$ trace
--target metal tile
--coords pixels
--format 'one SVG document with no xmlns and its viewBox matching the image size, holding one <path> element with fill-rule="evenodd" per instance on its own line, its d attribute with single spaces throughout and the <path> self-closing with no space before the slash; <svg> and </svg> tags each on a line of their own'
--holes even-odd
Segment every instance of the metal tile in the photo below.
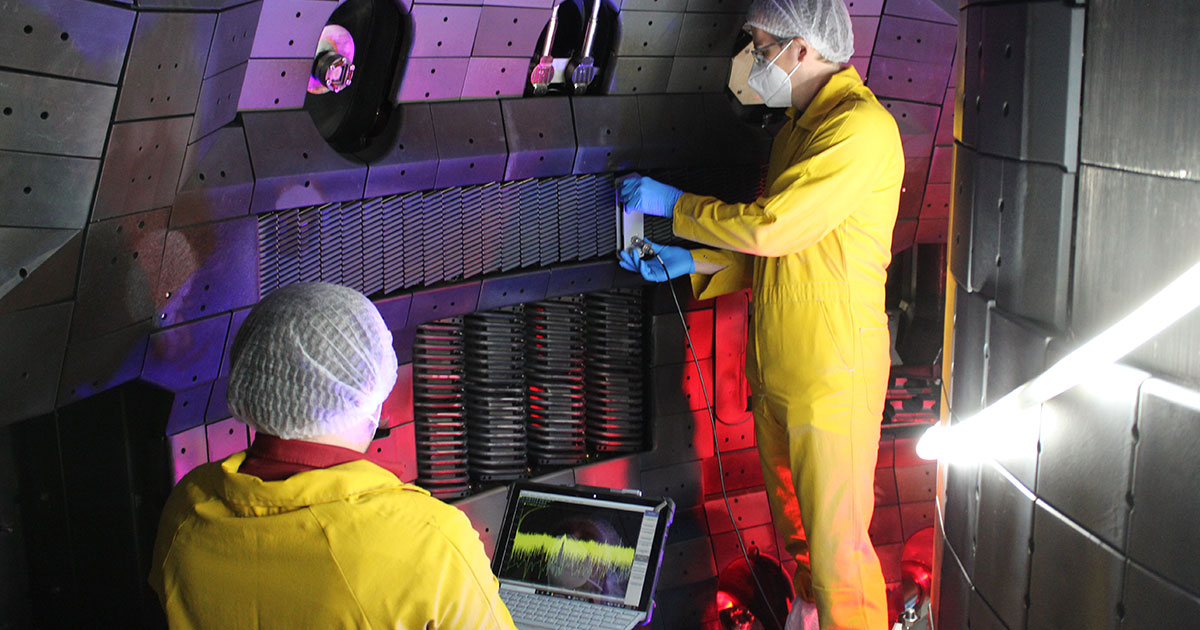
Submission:
<svg viewBox="0 0 1200 630">
<path fill-rule="evenodd" d="M 202 382 L 214 380 L 218 374 L 230 321 L 229 313 L 218 316 L 151 333 L 141 376 L 142 380 L 176 392 L 186 390 Z"/>
<path fill-rule="evenodd" d="M 688 0 L 619 0 L 614 3 L 621 11 L 663 11 L 678 12 L 682 13 L 685 9 L 689 11 L 694 10 L 686 6 Z"/>
<path fill-rule="evenodd" d="M 84 342 L 73 337 L 66 353 L 58 393 L 57 407 L 80 400 L 137 378 L 142 371 L 148 336 L 154 325 L 147 320 Z"/>
<path fill-rule="evenodd" d="M 460 98 L 469 64 L 468 58 L 431 58 L 409 58 L 397 95 L 397 101 L 442 100 Z"/>
<path fill-rule="evenodd" d="M 457 6 L 416 4 L 410 12 L 412 23 L 412 47 L 408 54 L 414 57 L 454 57 L 463 58 L 471 56 L 473 47 L 482 10 L 480 6 Z"/>
<path fill-rule="evenodd" d="M 713 333 L 714 312 L 710 309 L 685 311 L 688 331 L 691 336 L 692 345 L 690 351 L 684 336 L 683 326 L 677 314 L 671 313 L 654 316 L 652 320 L 651 344 L 648 365 L 652 367 L 671 364 L 686 363 L 692 360 L 691 350 L 695 352 L 695 357 L 702 360 L 712 358 L 714 342 Z"/>
<path fill-rule="evenodd" d="M 1200 617 L 1200 598 L 1186 592 L 1147 571 L 1136 563 L 1131 562 L 1127 565 L 1122 605 L 1124 610 L 1121 628 L 1125 630 L 1189 630 Z"/>
<path fill-rule="evenodd" d="M 939 581 L 937 627 L 948 628 L 966 628 L 972 587 L 948 544 L 943 543 L 940 571 L 938 571 Z"/>
<path fill-rule="evenodd" d="M 915 237 L 915 242 L 919 244 L 942 244 L 947 242 L 948 224 L 948 220 L 944 219 L 927 219 L 923 217 L 919 219 L 917 230 Z"/>
<path fill-rule="evenodd" d="M 232 414 L 228 406 L 227 394 L 228 384 L 228 377 L 223 377 L 213 382 L 211 389 L 211 394 L 208 399 L 204 417 L 204 422 L 215 422 L 230 417 Z"/>
<path fill-rule="evenodd" d="M 547 298 L 604 290 L 610 288 L 613 283 L 613 276 L 616 265 L 606 261 L 597 263 L 586 263 L 554 268 L 551 272 L 550 280 L 547 289 Z"/>
<path fill-rule="evenodd" d="M 949 70 L 945 63 L 935 64 L 878 56 L 873 56 L 866 83 L 876 95 L 882 98 L 894 98 L 930 104 L 940 105 L 943 99 Z"/>
<path fill-rule="evenodd" d="M 1124 559 L 1116 551 L 1059 514 L 1039 500 L 1035 505 L 1033 548 L 1030 575 L 1028 629 L 1033 630 L 1051 629 L 1058 630 L 1117 630 L 1120 624 L 1116 602 L 1120 601 L 1124 571 Z"/>
<path fill-rule="evenodd" d="M 88 229 L 80 271 L 76 307 L 72 329 L 72 341 L 78 341 L 94 338 L 155 316 L 156 300 L 154 293 L 159 274 L 168 217 L 168 210 L 158 210 L 95 223 Z"/>
<path fill-rule="evenodd" d="M 5 175 L 0 184 L 0 196 L 7 200 L 0 208 L 0 225 L 15 227 L 30 227 L 80 229 L 86 225 L 100 165 L 100 160 L 0 151 L 0 169 Z"/>
<path fill-rule="evenodd" d="M 1033 496 L 996 466 L 985 464 L 981 466 L 977 546 L 973 580 L 975 588 L 994 609 L 1001 620 L 1009 627 L 1024 627 L 1026 616 L 1026 603 L 1030 558 L 1029 544 L 1032 534 Z"/>
<path fill-rule="evenodd" d="M 650 409 L 653 416 L 670 415 L 705 409 L 705 389 L 710 402 L 713 397 L 712 359 L 700 360 L 700 374 L 694 363 L 673 364 L 654 367 L 650 371 Z M 704 388 L 701 388 L 701 372 Z"/>
<path fill-rule="evenodd" d="M 576 136 L 578 148 L 574 168 L 575 174 L 618 171 L 633 168 L 641 149 L 641 131 L 637 99 L 631 96 L 589 96 L 571 98 L 574 115 Z"/>
<path fill-rule="evenodd" d="M 846 0 L 846 4 L 850 14 L 852 17 L 861 15 L 870 16 L 877 16 L 881 14 L 884 4 L 884 0 Z"/>
<path fill-rule="evenodd" d="M 996 296 L 998 305 L 1019 315 L 1037 320 L 1057 329 L 1066 329 L 1069 291 L 1070 255 L 1075 202 L 1075 177 L 1054 166 L 1021 162 L 1006 162 L 1003 168 L 1003 210 L 1000 214 L 999 250 L 997 263 Z"/>
<path fill-rule="evenodd" d="M 669 80 L 674 58 L 664 57 L 620 57 L 614 56 L 610 58 L 612 69 L 608 74 L 607 94 L 629 94 L 652 93 L 664 91 Z"/>
<path fill-rule="evenodd" d="M 1097 4 L 1087 18 L 1088 63 L 1086 71 L 1081 156 L 1085 162 L 1124 167 L 1131 170 L 1194 180 L 1200 179 L 1200 146 L 1189 140 L 1200 136 L 1200 113 L 1189 107 L 1177 108 L 1174 103 L 1188 102 L 1192 87 L 1200 82 L 1200 71 L 1180 54 L 1200 27 L 1200 17 L 1193 10 L 1150 12 L 1112 2 Z M 1125 121 L 1118 126 L 1112 121 Z"/>
<path fill-rule="evenodd" d="M 231 418 L 206 426 L 208 453 L 209 461 L 213 462 L 222 460 L 235 453 L 245 450 L 249 444 L 247 426 Z"/>
<path fill-rule="evenodd" d="M 172 436 L 192 428 L 205 425 L 205 412 L 213 387 L 213 383 L 206 383 L 182 392 L 176 393 L 172 398 L 171 408 L 166 423 L 165 435 Z"/>
<path fill-rule="evenodd" d="M 1000 258 L 1000 217 L 1006 207 L 1004 196 L 1004 178 L 1007 161 L 989 156 L 978 154 L 973 178 L 974 193 L 971 203 L 971 261 L 968 282 L 972 291 L 982 292 L 990 296 L 995 294 L 998 272 L 998 263 L 1004 262 Z"/>
<path fill-rule="evenodd" d="M 724 497 L 709 500 L 704 503 L 710 534 L 714 535 L 733 531 L 733 522 L 736 522 L 738 528 L 742 529 L 771 523 L 771 512 L 766 492 L 761 490 L 729 495 L 727 509 Z"/>
<path fill-rule="evenodd" d="M 686 12 L 715 13 L 727 13 L 744 14 L 750 4 L 749 0 L 686 0 Z M 628 5 L 623 3 L 623 9 Z"/>
<path fill-rule="evenodd" d="M 886 15 L 879 21 L 878 36 L 872 54 L 891 58 L 945 65 L 949 63 L 953 57 L 957 41 L 957 28 L 954 24 L 949 25 Z"/>
<path fill-rule="evenodd" d="M 254 185 L 254 179 L 244 134 L 242 128 L 228 128 L 219 131 L 188 147 L 184 160 L 180 184 L 171 213 L 170 223 L 173 227 L 226 219 L 245 214 L 249 211 Z"/>
<path fill-rule="evenodd" d="M 246 110 L 297 109 L 302 107 L 306 96 L 307 83 L 312 64 L 312 59 L 264 59 L 252 58 L 247 62 L 244 85 L 255 86 L 254 90 L 242 90 L 238 99 L 238 110 Z"/>
<path fill-rule="evenodd" d="M 321 137 L 306 111 L 242 114 L 252 165 L 256 179 L 251 209 L 255 212 L 362 198 L 367 171 L 365 164 L 336 152 Z"/>
<path fill-rule="evenodd" d="M 687 13 L 684 14 L 675 55 L 694 57 L 728 57 L 734 47 L 736 39 L 742 34 L 742 27 L 745 22 L 745 15 L 734 13 Z"/>
<path fill-rule="evenodd" d="M 1136 427 L 1137 435 L 1127 553 L 1132 560 L 1194 593 L 1200 593 L 1200 569 L 1192 560 L 1200 550 L 1200 533 L 1193 526 L 1196 503 L 1192 499 L 1200 489 L 1200 477 L 1194 452 L 1200 445 L 1200 397 L 1195 390 L 1156 379 L 1150 379 L 1143 383 Z"/>
<path fill-rule="evenodd" d="M 946 92 L 943 102 L 939 120 L 938 127 L 935 139 L 935 144 L 948 146 L 954 144 L 955 89 L 952 85 Z"/>
<path fill-rule="evenodd" d="M 7 359 L 0 368 L 0 398 L 6 402 L 0 410 L 0 425 L 27 419 L 37 415 L 49 413 L 54 410 L 62 364 L 66 349 L 67 337 L 72 311 L 72 303 L 62 303 L 0 315 L 0 347 Z"/>
<path fill-rule="evenodd" d="M 91 220 L 95 221 L 168 206 L 173 202 L 192 122 L 189 116 L 113 124 L 100 177 Z"/>
<path fill-rule="evenodd" d="M 1049 365 L 1048 347 L 1057 334 L 1033 322 L 1003 311 L 997 304 L 992 304 L 989 309 L 988 361 L 984 403 L 990 405 L 1021 385 L 1043 372 Z"/>
<path fill-rule="evenodd" d="M 0 261 L 4 281 L 0 288 L 0 315 L 71 299 L 75 293 L 83 235 L 81 230 L 57 230 L 14 228 L 0 228 L 0 241 L 3 245 Z"/>
<path fill-rule="evenodd" d="M 880 17 L 858 16 L 851 18 L 853 41 L 854 48 L 851 63 L 858 69 L 860 76 L 866 76 L 870 58 L 873 52 L 880 23 Z M 855 57 L 863 60 L 861 66 L 855 63 Z"/>
<path fill-rule="evenodd" d="M 931 163 L 928 183 L 932 185 L 935 184 L 950 184 L 952 180 L 953 167 L 954 159 L 952 146 L 935 146 L 933 152 Z M 951 196 L 949 190 L 947 190 L 947 199 Z M 950 215 L 947 211 L 946 216 Z"/>
<path fill-rule="evenodd" d="M 642 471 L 642 489 L 647 496 L 669 496 L 675 501 L 677 512 L 703 505 L 701 462 L 694 461 Z"/>
<path fill-rule="evenodd" d="M 122 8 L 75 0 L 23 0 L 0 5 L 0 22 L 11 26 L 0 33 L 0 48 L 6 51 L 5 65 L 11 68 L 70 78 L 116 85 L 119 79 L 135 18 L 135 12 Z"/>
<path fill-rule="evenodd" d="M 493 555 L 496 540 L 500 532 L 507 503 L 507 488 L 501 487 L 472 495 L 466 498 L 451 502 L 454 506 L 466 514 L 484 545 L 485 552 L 490 559 Z"/>
<path fill-rule="evenodd" d="M 769 524 L 754 527 L 750 527 L 740 531 L 741 539 L 748 551 L 753 546 L 758 548 L 762 554 L 774 558 L 779 558 L 781 554 L 777 546 L 777 537 L 774 527 Z M 724 570 L 737 560 L 742 558 L 742 550 L 739 544 L 737 535 L 732 531 L 717 535 L 711 537 L 714 559 L 719 571 Z"/>
<path fill-rule="evenodd" d="M 551 0 L 483 0 L 481 5 L 486 6 L 494 5 L 512 7 L 547 8 L 552 7 L 555 3 Z"/>
<path fill-rule="evenodd" d="M 157 285 L 157 299 L 161 302 L 156 320 L 164 327 L 255 304 L 259 298 L 256 258 L 256 221 L 251 217 L 237 219 L 171 230 L 166 236 L 162 268 Z"/>
<path fill-rule="evenodd" d="M 204 73 L 205 78 L 209 78 L 233 67 L 245 63 L 250 56 L 255 37 L 262 8 L 262 2 L 252 2 L 241 6 L 223 11 L 218 14 L 216 26 Z"/>
<path fill-rule="evenodd" d="M 936 495 L 937 464 L 933 462 L 914 466 L 901 466 L 894 469 L 896 478 L 899 503 L 903 504 L 917 502 L 924 502 L 933 500 Z"/>
<path fill-rule="evenodd" d="M 906 158 L 904 177 L 902 182 L 898 212 L 898 217 L 902 219 L 915 219 L 919 217 L 921 212 L 922 195 L 926 185 L 930 164 L 929 158 Z"/>
<path fill-rule="evenodd" d="M 655 593 L 656 606 L 650 628 L 654 630 L 664 630 L 668 628 L 700 628 L 711 629 L 716 619 L 715 598 L 718 580 L 714 578 L 671 589 L 664 589 Z"/>
<path fill-rule="evenodd" d="M 942 505 L 944 539 L 951 548 L 968 576 L 973 574 L 975 563 L 975 553 L 978 517 L 979 481 L 979 465 L 974 463 L 947 464 L 944 497 Z"/>
<path fill-rule="evenodd" d="M 695 163 L 704 153 L 700 150 L 705 129 L 702 107 L 693 96 L 673 95 L 643 95 L 638 97 L 639 115 L 641 126 L 642 151 L 637 167 L 644 169 L 682 166 Z"/>
<path fill-rule="evenodd" d="M 191 142 L 204 137 L 233 121 L 237 113 L 237 108 L 245 78 L 246 64 L 241 64 L 219 74 L 205 79 L 201 87 L 191 134 Z"/>
<path fill-rule="evenodd" d="M 881 102 L 894 117 L 899 129 L 906 159 L 931 157 L 939 112 L 936 107 L 908 102 L 882 99 Z"/>
<path fill-rule="evenodd" d="M 207 450 L 206 433 L 203 425 L 168 437 L 171 470 L 173 474 L 173 479 L 176 483 L 197 466 L 207 463 Z"/>
<path fill-rule="evenodd" d="M 567 175 L 571 173 L 576 151 L 573 119 L 569 100 L 562 98 L 505 100 L 500 103 L 508 147 L 508 159 L 505 171 L 505 180 Z"/>
<path fill-rule="evenodd" d="M 726 81 L 729 75 L 730 59 L 723 57 L 675 57 L 667 87 L 667 92 L 674 93 L 723 93 L 726 87 Z"/>
<path fill-rule="evenodd" d="M 216 22 L 216 15 L 199 13 L 163 13 L 141 12 L 138 16 L 118 100 L 115 121 L 119 122 L 140 119 L 190 114 L 194 112 Z"/>
<path fill-rule="evenodd" d="M 251 58 L 306 58 L 311 65 L 323 27 L 338 4 L 321 0 L 263 0 L 257 29 L 254 35 Z"/>
<path fill-rule="evenodd" d="M 994 609 L 983 598 L 978 590 L 974 590 L 971 595 L 968 621 L 966 627 L 975 630 L 1007 630 L 1012 626 L 1007 626 L 1002 622 Z"/>
<path fill-rule="evenodd" d="M 956 285 L 953 352 L 949 398 L 954 415 L 962 420 L 977 413 L 983 407 L 984 380 L 986 376 L 985 348 L 988 341 L 988 320 L 989 300 L 981 294 L 968 292 L 960 285 Z"/>
<path fill-rule="evenodd" d="M 472 57 L 469 61 L 463 84 L 462 98 L 482 98 L 515 97 L 520 96 L 524 93 L 526 77 L 524 72 L 529 65 L 527 58 L 498 57 Z"/>
<path fill-rule="evenodd" d="M 974 151 L 957 142 L 954 147 L 954 156 L 955 166 L 952 177 L 953 199 L 950 222 L 949 261 L 949 268 L 954 277 L 960 282 L 969 285 L 970 277 L 972 230 L 972 216 L 974 201 L 974 178 L 977 167 L 977 155 Z"/>
<path fill-rule="evenodd" d="M 961 11 L 958 45 L 955 57 L 957 64 L 961 66 L 955 85 L 955 103 L 954 124 L 955 138 L 964 144 L 974 148 L 979 146 L 979 110 L 982 101 L 980 95 L 983 24 L 983 7 L 973 6 Z"/>
<path fill-rule="evenodd" d="M 1084 166 L 1081 170 L 1075 235 L 1072 307 L 1072 330 L 1082 339 L 1090 338 L 1126 314 L 1196 262 L 1196 251 L 1191 242 L 1200 232 L 1200 213 L 1196 212 L 1196 199 L 1200 198 L 1200 183 L 1166 179 Z M 1130 354 L 1130 362 L 1152 371 L 1189 375 L 1200 373 L 1200 356 L 1196 352 L 1200 327 L 1200 314 L 1193 313 Z"/>
<path fill-rule="evenodd" d="M 102 153 L 116 95 L 116 87 L 10 72 L 0 70 L 0 149 L 80 157 L 99 158 Z"/>
<path fill-rule="evenodd" d="M 726 493 L 738 493 L 743 495 L 746 490 L 762 488 L 764 484 L 762 470 L 757 449 L 752 446 L 730 449 L 721 443 L 721 458 L 719 464 L 716 457 L 709 456 L 702 460 L 704 495 L 711 499 L 722 496 L 722 481 Z M 711 432 L 712 419 L 704 409 L 691 412 L 696 421 L 700 426 L 707 425 Z M 724 531 L 731 531 L 727 520 L 725 524 L 710 522 L 710 529 L 720 529 Z M 722 505 L 722 515 L 726 514 Z"/>
<path fill-rule="evenodd" d="M 476 30 L 473 47 L 468 54 L 473 57 L 518 57 L 524 60 L 520 67 L 522 79 L 527 78 L 528 59 L 538 53 L 537 42 L 550 17 L 550 8 L 518 8 L 507 6 L 485 6 L 479 12 L 478 23 L 487 24 L 488 28 Z"/>
<path fill-rule="evenodd" d="M 922 221 L 929 220 L 948 220 L 950 210 L 951 188 L 949 184 L 931 184 L 926 187 L 920 217 Z"/>
<path fill-rule="evenodd" d="M 433 188 L 436 176 L 438 156 L 431 115 L 428 104 L 405 104 L 394 110 L 389 120 L 389 127 L 379 136 L 390 141 L 379 148 L 382 155 L 361 154 L 361 158 L 368 163 L 365 197 L 373 197 Z"/>
<path fill-rule="evenodd" d="M 957 3 L 953 0 L 891 0 L 884 9 L 886 14 L 918 19 L 952 25 L 956 25 L 958 20 Z"/>
<path fill-rule="evenodd" d="M 414 293 L 407 326 L 412 327 L 435 320 L 467 314 L 475 311 L 479 295 L 480 282 L 469 282 L 467 283 Z"/>
<path fill-rule="evenodd" d="M 883 506 L 877 505 L 874 510 L 868 532 L 873 545 L 881 545 L 903 543 L 904 539 L 899 505 L 893 505 Z"/>
<path fill-rule="evenodd" d="M 675 54 L 683 21 L 683 14 L 673 12 L 622 10 L 620 14 L 620 25 L 615 39 L 613 52 L 618 56 L 639 56 L 662 57 L 671 56 Z"/>
<path fill-rule="evenodd" d="M 439 158 L 438 172 L 436 187 L 461 186 L 502 180 L 507 160 L 507 143 L 499 106 L 496 101 L 477 101 L 430 105 Z"/>
<path fill-rule="evenodd" d="M 688 541 L 668 544 L 664 550 L 657 588 L 665 590 L 713 578 L 717 575 L 711 543 L 707 538 L 698 538 Z"/>
<path fill-rule="evenodd" d="M 715 434 L 718 447 L 720 452 L 724 453 L 741 449 L 756 447 L 756 437 L 752 418 L 748 418 L 737 424 L 727 424 L 723 422 L 718 422 Z M 702 361 L 702 366 L 706 366 Z"/>
</svg>

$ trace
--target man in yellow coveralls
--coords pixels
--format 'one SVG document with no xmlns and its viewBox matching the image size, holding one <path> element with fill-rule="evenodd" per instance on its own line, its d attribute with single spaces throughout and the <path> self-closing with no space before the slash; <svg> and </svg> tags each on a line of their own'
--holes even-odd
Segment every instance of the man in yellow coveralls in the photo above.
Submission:
<svg viewBox="0 0 1200 630">
<path fill-rule="evenodd" d="M 886 273 L 904 169 L 903 153 L 896 122 L 846 63 L 853 52 L 851 23 L 843 0 L 754 0 L 746 16 L 756 49 L 749 84 L 770 107 L 787 107 L 788 121 L 773 141 L 764 195 L 752 203 L 726 203 L 715 198 L 685 193 L 649 178 L 632 175 L 619 184 L 619 195 L 627 210 L 673 218 L 674 235 L 719 249 L 697 250 L 651 244 L 659 257 L 643 259 L 635 252 L 622 253 L 622 266 L 656 282 L 690 273 L 695 297 L 704 299 L 752 286 L 753 313 L 747 364 L 760 460 L 776 525 L 799 566 L 794 580 L 799 602 L 815 602 L 821 628 L 884 630 L 887 623 L 886 593 L 880 565 L 867 532 L 874 506 L 873 481 L 890 360 L 887 320 L 884 308 Z M 800 603 L 789 614 L 788 629 L 811 624 L 811 607 Z"/>
<path fill-rule="evenodd" d="M 372 302 L 354 290 L 330 283 L 294 284 L 271 293 L 253 308 L 233 341 L 228 400 L 233 415 L 259 431 L 249 449 L 191 471 L 172 492 L 161 519 L 150 577 L 172 628 L 370 628 L 515 630 L 478 535 L 463 512 L 430 496 L 426 490 L 402 482 L 386 462 L 372 462 L 366 453 L 379 422 L 380 408 L 397 379 L 397 361 L 390 332 Z"/>
</svg>

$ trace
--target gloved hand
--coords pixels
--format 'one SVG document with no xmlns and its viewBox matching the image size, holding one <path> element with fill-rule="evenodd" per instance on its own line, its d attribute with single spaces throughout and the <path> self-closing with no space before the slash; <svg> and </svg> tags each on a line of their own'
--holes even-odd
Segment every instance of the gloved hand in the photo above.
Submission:
<svg viewBox="0 0 1200 630">
<path fill-rule="evenodd" d="M 683 191 L 648 177 L 632 174 L 618 183 L 618 198 L 625 206 L 626 212 L 636 212 L 669 218 L 673 216 L 673 209 Z"/>
<path fill-rule="evenodd" d="M 620 252 L 620 266 L 626 270 L 641 274 L 647 280 L 653 282 L 661 282 L 695 272 L 695 266 L 690 250 L 681 247 L 660 245 L 652 242 L 646 241 L 657 255 L 643 259 L 637 250 L 625 250 Z"/>
</svg>

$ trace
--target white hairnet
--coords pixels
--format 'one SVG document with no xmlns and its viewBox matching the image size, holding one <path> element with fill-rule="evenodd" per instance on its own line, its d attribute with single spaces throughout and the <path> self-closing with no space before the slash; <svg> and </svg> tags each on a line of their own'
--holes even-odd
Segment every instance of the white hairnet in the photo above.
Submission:
<svg viewBox="0 0 1200 630">
<path fill-rule="evenodd" d="M 845 63 L 851 58 L 854 49 L 852 28 L 849 14 L 843 0 L 753 0 L 747 14 L 747 23 L 780 38 L 802 37 L 826 60 L 836 63 Z"/>
<path fill-rule="evenodd" d="M 326 283 L 306 283 L 287 286 L 268 295 L 253 308 L 236 335 L 231 352 L 231 371 L 227 394 L 229 408 L 235 417 L 258 430 L 286 439 L 299 439 L 332 434 L 358 426 L 387 398 L 397 378 L 397 359 L 392 346 L 392 337 L 376 307 L 364 296 L 353 289 Z"/>
</svg>

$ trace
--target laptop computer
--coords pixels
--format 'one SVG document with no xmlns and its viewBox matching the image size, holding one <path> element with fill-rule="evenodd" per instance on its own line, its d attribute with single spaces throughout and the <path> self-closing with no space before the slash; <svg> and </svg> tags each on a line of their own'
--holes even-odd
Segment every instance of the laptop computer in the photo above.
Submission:
<svg viewBox="0 0 1200 630">
<path fill-rule="evenodd" d="M 561 487 L 520 481 L 511 486 L 504 519 L 493 556 L 493 571 L 500 581 L 500 595 L 520 630 L 629 630 L 650 620 L 652 599 L 661 563 L 666 534 L 674 513 L 674 502 L 668 498 L 648 498 L 629 491 Z"/>
</svg>

